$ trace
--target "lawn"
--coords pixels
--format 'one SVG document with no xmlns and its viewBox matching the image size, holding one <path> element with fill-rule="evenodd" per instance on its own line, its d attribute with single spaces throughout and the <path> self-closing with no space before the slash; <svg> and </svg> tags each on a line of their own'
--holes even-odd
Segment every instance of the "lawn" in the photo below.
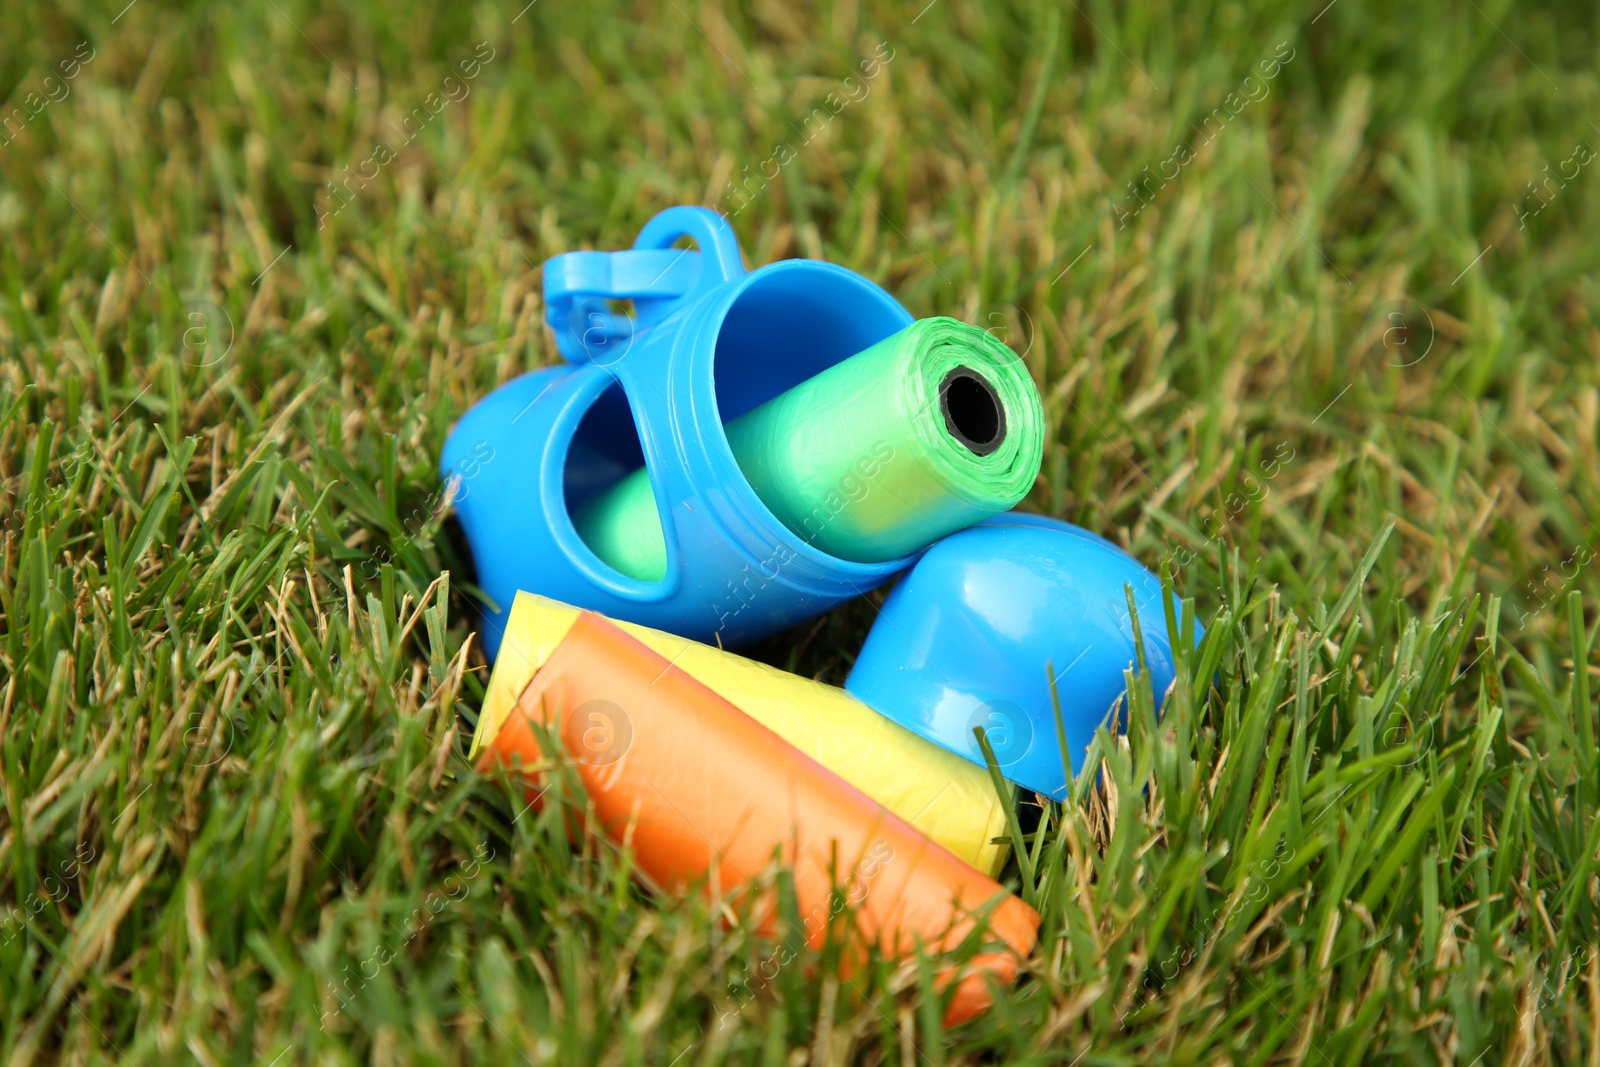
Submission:
<svg viewBox="0 0 1600 1067">
<path fill-rule="evenodd" d="M 8 1064 L 659 1063 L 1600 1063 L 1600 769 L 1595 715 L 1600 489 L 1599 14 L 1584 3 L 1069 3 L 1058 8 L 955 0 L 630 4 L 8 1 L 0 23 L 0 898 L 0 1053 Z M 478 776 L 464 757 L 488 672 L 474 639 L 473 574 L 436 471 L 451 422 L 500 381 L 558 358 L 542 319 L 540 264 L 559 251 L 624 247 L 651 214 L 682 202 L 725 211 L 752 267 L 782 257 L 826 257 L 882 283 L 917 315 L 948 314 L 988 328 L 1027 359 L 1051 423 L 1042 476 L 1024 506 L 1099 531 L 1170 575 L 1210 628 L 1169 695 L 1134 686 L 1126 740 L 1105 739 L 1069 803 L 1028 809 L 1005 879 L 1043 913 L 1040 948 L 987 1017 L 943 1032 L 929 963 L 840 974 L 833 947 L 755 977 L 774 949 L 694 895 L 656 897 L 630 881 L 626 856 L 594 837 L 569 846 L 561 803 L 529 812 L 506 779 Z M 754 649 L 771 663 L 840 683 L 882 591 Z"/>
</svg>

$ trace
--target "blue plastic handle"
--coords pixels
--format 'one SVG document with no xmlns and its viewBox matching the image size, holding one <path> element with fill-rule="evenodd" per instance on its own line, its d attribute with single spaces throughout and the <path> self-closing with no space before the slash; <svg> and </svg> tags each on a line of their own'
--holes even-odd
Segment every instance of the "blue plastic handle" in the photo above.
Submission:
<svg viewBox="0 0 1600 1067">
<path fill-rule="evenodd" d="M 551 257 L 544 269 L 546 321 L 556 336 L 559 352 L 570 361 L 608 365 L 635 333 L 651 327 L 671 312 L 678 302 L 741 277 L 746 273 L 734 234 L 721 217 L 705 208 L 679 206 L 659 213 L 641 230 L 632 251 L 610 252 L 581 251 Z M 611 311 L 609 300 L 633 300 L 636 312 L 631 318 Z M 684 237 L 692 238 L 702 250 L 672 249 L 672 244 Z"/>
</svg>

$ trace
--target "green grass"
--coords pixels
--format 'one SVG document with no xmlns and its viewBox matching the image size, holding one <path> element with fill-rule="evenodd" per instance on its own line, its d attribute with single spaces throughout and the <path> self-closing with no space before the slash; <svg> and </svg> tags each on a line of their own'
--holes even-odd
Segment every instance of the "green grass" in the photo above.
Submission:
<svg viewBox="0 0 1600 1067">
<path fill-rule="evenodd" d="M 247 3 L 65 2 L 0 10 L 0 81 L 7 116 L 54 96 L 0 151 L 0 1045 L 8 1063 L 1153 1063 L 1575 1062 L 1600 1056 L 1600 773 L 1593 697 L 1600 498 L 1599 172 L 1574 147 L 1600 145 L 1596 10 L 1588 4 L 1185 3 L 1018 8 L 961 0 L 729 8 L 713 0 L 639 4 Z M 539 263 L 566 249 L 622 247 L 657 209 L 704 202 L 732 215 L 749 262 L 819 255 L 872 276 L 920 315 L 949 314 L 996 329 L 1036 372 L 1053 432 L 1031 507 L 1105 532 L 1154 566 L 1165 559 L 1211 629 L 1167 700 L 1135 687 L 1129 729 L 1005 874 L 1045 915 L 1039 952 L 987 1018 L 942 1034 L 926 967 L 836 977 L 836 953 L 803 953 L 760 990 L 749 979 L 773 948 L 721 923 L 698 897 L 655 898 L 631 883 L 624 858 L 594 839 L 569 848 L 558 804 L 533 814 L 463 759 L 486 674 L 471 644 L 470 567 L 439 509 L 436 457 L 452 420 L 500 380 L 557 358 L 541 322 Z M 792 669 L 839 682 L 873 615 L 858 601 L 756 651 Z M 398 130 L 431 93 L 455 93 L 410 139 Z"/>
</svg>

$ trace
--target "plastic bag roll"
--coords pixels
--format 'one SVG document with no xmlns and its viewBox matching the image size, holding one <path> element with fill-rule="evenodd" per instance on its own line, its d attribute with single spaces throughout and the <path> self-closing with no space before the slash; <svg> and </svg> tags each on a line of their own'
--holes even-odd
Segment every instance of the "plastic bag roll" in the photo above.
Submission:
<svg viewBox="0 0 1600 1067">
<path fill-rule="evenodd" d="M 924 318 L 732 421 L 724 427 L 731 450 L 758 497 L 796 536 L 835 556 L 857 562 L 882 562 L 910 554 L 945 536 L 1015 506 L 1031 488 L 1043 458 L 1044 420 L 1040 398 L 1024 364 L 1012 351 L 984 330 L 947 317 Z M 642 468 L 580 506 L 573 519 L 582 538 L 603 561 L 634 578 L 657 581 L 665 575 L 665 545 L 648 472 Z"/>
<path fill-rule="evenodd" d="M 613 623 L 764 726 L 977 869 L 991 875 L 997 873 L 1007 856 L 1005 811 L 985 770 L 890 720 L 846 692 L 709 646 L 631 623 Z M 507 719 L 525 687 L 570 632 L 581 613 L 574 607 L 532 594 L 519 592 L 512 606 L 503 642 L 488 685 L 471 754 L 473 759 Z"/>
<path fill-rule="evenodd" d="M 715 898 L 747 913 L 763 932 L 775 933 L 775 895 L 769 875 L 775 859 L 791 871 L 808 944 L 821 945 L 829 933 L 836 884 L 856 906 L 853 923 L 865 942 L 896 958 L 909 957 L 920 945 L 935 953 L 956 948 L 983 922 L 983 950 L 959 971 L 947 966 L 938 975 L 940 987 L 956 986 L 945 1017 L 948 1026 L 972 1018 L 990 1006 L 989 980 L 1008 985 L 1036 940 L 1039 916 L 1032 908 L 802 753 L 660 655 L 595 613 L 582 613 L 520 693 L 512 712 L 484 744 L 480 765 L 520 765 L 535 777 L 527 785 L 531 804 L 542 794 L 540 769 L 551 766 L 532 725 L 539 722 L 566 751 L 584 788 L 600 833 L 631 846 L 638 871 L 649 883 L 672 891 L 701 883 Z M 849 970 L 861 964 L 858 944 L 844 959 Z"/>
</svg>

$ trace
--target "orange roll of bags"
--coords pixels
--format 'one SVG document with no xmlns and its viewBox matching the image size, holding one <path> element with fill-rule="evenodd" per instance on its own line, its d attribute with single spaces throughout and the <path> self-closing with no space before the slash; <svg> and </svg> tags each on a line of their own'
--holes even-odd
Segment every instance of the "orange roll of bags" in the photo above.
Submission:
<svg viewBox="0 0 1600 1067">
<path fill-rule="evenodd" d="M 482 739 L 480 765 L 536 766 L 544 760 L 532 723 L 543 723 L 567 747 L 602 830 L 614 842 L 629 838 L 641 874 L 669 890 L 705 880 L 771 928 L 772 895 L 760 889 L 759 878 L 775 857 L 791 868 L 801 915 L 830 914 L 836 877 L 856 906 L 856 925 L 866 939 L 894 958 L 909 956 L 919 942 L 931 952 L 954 949 L 983 921 L 993 949 L 939 975 L 941 989 L 956 982 L 945 1025 L 972 1019 L 991 1004 L 985 976 L 1008 985 L 1036 940 L 1039 916 L 1031 907 L 600 616 L 585 611 L 524 690 L 514 710 L 491 738 Z M 829 924 L 811 930 L 807 922 L 807 941 L 820 946 Z M 537 783 L 529 782 L 530 801 L 539 794 Z"/>
</svg>

